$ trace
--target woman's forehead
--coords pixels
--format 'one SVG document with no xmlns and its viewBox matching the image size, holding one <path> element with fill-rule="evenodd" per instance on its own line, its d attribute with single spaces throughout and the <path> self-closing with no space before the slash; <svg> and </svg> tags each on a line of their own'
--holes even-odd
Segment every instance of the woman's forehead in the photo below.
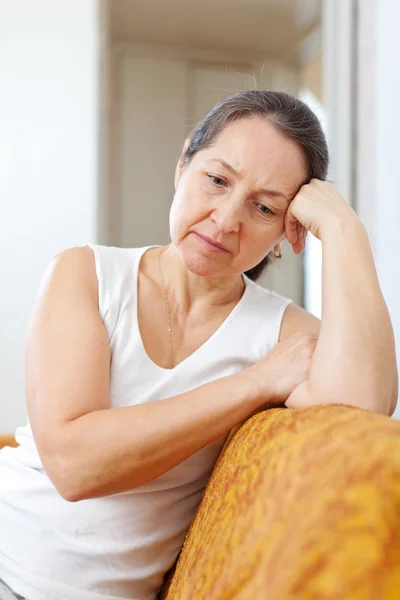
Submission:
<svg viewBox="0 0 400 600">
<path fill-rule="evenodd" d="M 307 173 L 307 165 L 301 148 L 292 140 L 278 131 L 276 127 L 265 119 L 257 118 L 243 119 L 227 125 L 212 145 L 201 153 L 203 162 L 217 161 L 221 167 L 230 170 L 235 174 L 243 177 L 247 174 L 252 173 L 254 177 L 262 177 L 287 180 L 292 178 L 296 183 L 300 180 L 306 179 Z"/>
<path fill-rule="evenodd" d="M 255 117 L 250 118 L 244 118 L 227 125 L 215 139 L 215 147 L 223 148 L 233 152 L 250 151 L 256 155 L 258 150 L 263 150 L 267 153 L 292 150 L 295 153 L 301 154 L 301 151 L 297 144 L 278 130 L 276 126 L 265 118 Z"/>
</svg>

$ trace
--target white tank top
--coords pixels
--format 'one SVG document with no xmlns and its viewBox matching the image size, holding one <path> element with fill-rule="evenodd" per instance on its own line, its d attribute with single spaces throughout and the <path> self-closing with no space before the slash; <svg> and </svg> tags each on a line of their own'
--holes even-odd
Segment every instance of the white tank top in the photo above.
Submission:
<svg viewBox="0 0 400 600">
<path fill-rule="evenodd" d="M 132 490 L 112 496 L 69 503 L 58 494 L 44 471 L 29 424 L 16 430 L 16 438 L 20 445 L 17 449 L 6 448 L 0 451 L 0 578 L 18 593 L 30 600 L 154 600 L 167 570 L 172 566 L 180 550 L 223 442 L 224 438 L 216 440 L 156 479 Z M 121 407 L 160 400 L 179 394 L 221 377 L 233 374 L 261 360 L 278 341 L 282 316 L 290 300 L 262 288 L 245 276 L 245 291 L 239 302 L 216 332 L 197 350 L 173 369 L 165 369 L 156 365 L 146 353 L 139 331 L 137 316 L 137 281 L 140 258 L 149 247 L 128 249 L 90 245 L 94 253 L 99 287 L 99 308 L 108 336 L 112 355 L 110 393 L 112 407 Z"/>
</svg>

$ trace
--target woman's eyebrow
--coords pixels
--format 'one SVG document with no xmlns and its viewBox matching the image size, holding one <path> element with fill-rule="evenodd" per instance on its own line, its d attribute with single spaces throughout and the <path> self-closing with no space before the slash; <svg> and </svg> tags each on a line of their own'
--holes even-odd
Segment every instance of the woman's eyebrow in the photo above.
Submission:
<svg viewBox="0 0 400 600">
<path fill-rule="evenodd" d="M 225 161 L 223 159 L 217 158 L 212 158 L 205 162 L 218 162 L 224 166 L 227 170 L 231 172 L 235 175 L 239 176 L 239 173 L 230 165 Z"/>
<path fill-rule="evenodd" d="M 284 198 L 289 205 L 289 200 L 284 193 L 279 191 L 268 188 L 260 188 L 259 191 L 264 193 L 269 196 L 278 198 L 279 197 Z M 235 175 L 240 177 L 240 174 L 230 165 L 224 160 L 220 158 L 212 158 L 205 162 L 219 162 L 223 166 L 229 171 Z"/>
</svg>

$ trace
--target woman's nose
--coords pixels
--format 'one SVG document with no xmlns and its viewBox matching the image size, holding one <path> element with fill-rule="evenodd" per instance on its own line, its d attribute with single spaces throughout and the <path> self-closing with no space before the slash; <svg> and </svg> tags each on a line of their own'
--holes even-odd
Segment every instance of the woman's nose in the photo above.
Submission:
<svg viewBox="0 0 400 600">
<path fill-rule="evenodd" d="M 211 216 L 212 219 L 215 223 L 219 231 L 226 233 L 237 232 L 239 231 L 241 222 L 241 208 L 232 203 L 226 202 L 224 204 L 216 207 L 215 208 Z"/>
</svg>

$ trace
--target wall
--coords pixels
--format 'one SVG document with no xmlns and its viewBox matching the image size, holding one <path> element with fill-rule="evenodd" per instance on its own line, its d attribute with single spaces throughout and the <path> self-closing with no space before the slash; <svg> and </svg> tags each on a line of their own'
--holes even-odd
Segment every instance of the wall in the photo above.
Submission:
<svg viewBox="0 0 400 600">
<path fill-rule="evenodd" d="M 377 123 L 376 64 L 376 15 L 375 8 L 376 0 L 364 0 L 359 9 L 358 35 L 357 94 L 357 108 L 356 112 L 357 124 L 357 151 L 356 156 L 357 184 L 357 212 L 361 220 L 367 228 L 371 245 L 375 255 L 376 250 L 374 222 L 376 222 L 378 205 L 376 201 L 376 145 Z"/>
<path fill-rule="evenodd" d="M 399 189 L 399 150 L 400 128 L 399 110 L 400 100 L 400 72 L 397 58 L 400 54 L 400 41 L 398 27 L 400 20 L 400 3 L 387 0 L 380 0 L 377 5 L 378 11 L 376 24 L 377 32 L 376 76 L 377 129 L 376 150 L 377 154 L 376 169 L 376 188 L 377 218 L 375 222 L 376 260 L 380 284 L 389 309 L 395 333 L 397 352 L 397 364 L 400 372 L 400 278 L 399 247 L 400 208 Z M 400 406 L 398 406 L 395 416 L 400 419 Z"/>
<path fill-rule="evenodd" d="M 322 103 L 323 102 L 322 83 L 323 62 L 321 54 L 311 60 L 301 65 L 301 86 L 302 88 L 310 90 L 317 100 Z"/>
<path fill-rule="evenodd" d="M 99 38 L 98 26 L 99 8 L 97 0 L 34 0 L 3 0 L 0 4 L 0 70 L 2 77 L 0 100 L 0 129 L 1 133 L 0 160 L 0 280 L 3 288 L 0 297 L 0 362 L 1 366 L 0 389 L 0 432 L 10 432 L 26 419 L 24 389 L 24 348 L 28 322 L 41 276 L 48 262 L 61 250 L 96 238 L 98 226 L 98 136 Z"/>
<path fill-rule="evenodd" d="M 400 135 L 399 105 L 400 101 L 400 73 L 396 58 L 400 53 L 400 39 L 398 33 L 398 24 L 400 17 L 400 4 L 385 0 L 364 0 L 359 5 L 359 29 L 357 97 L 358 131 L 357 176 L 357 210 L 367 228 L 373 250 L 381 287 L 390 313 L 395 333 L 398 367 L 400 371 L 400 266 L 398 258 L 399 248 L 398 242 L 399 238 L 400 209 L 398 176 L 399 166 L 398 142 Z M 396 410 L 395 417 L 400 419 L 400 406 Z"/>
</svg>

